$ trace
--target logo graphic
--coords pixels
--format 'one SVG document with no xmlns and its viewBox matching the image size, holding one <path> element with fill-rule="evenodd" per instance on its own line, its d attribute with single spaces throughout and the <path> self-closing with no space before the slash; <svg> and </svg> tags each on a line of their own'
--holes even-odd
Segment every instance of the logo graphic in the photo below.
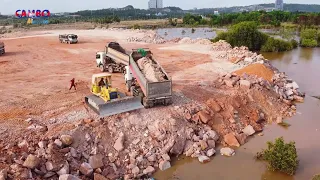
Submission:
<svg viewBox="0 0 320 180">
<path fill-rule="evenodd" d="M 27 10 L 17 10 L 15 14 L 17 18 L 28 18 L 27 23 L 28 24 L 49 24 L 48 17 L 50 17 L 50 11 L 48 10 L 31 10 L 25 11 Z M 41 19 L 44 18 L 46 19 Z"/>
</svg>

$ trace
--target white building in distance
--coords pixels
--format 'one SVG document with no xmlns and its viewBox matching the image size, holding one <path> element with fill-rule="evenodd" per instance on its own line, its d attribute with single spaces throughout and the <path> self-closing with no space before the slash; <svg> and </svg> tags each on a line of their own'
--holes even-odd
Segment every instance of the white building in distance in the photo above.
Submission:
<svg viewBox="0 0 320 180">
<path fill-rule="evenodd" d="M 158 9 L 163 8 L 163 0 L 149 0 L 148 5 L 149 9 Z"/>
<path fill-rule="evenodd" d="M 275 3 L 275 9 L 278 10 L 283 10 L 283 0 L 276 0 Z"/>
</svg>

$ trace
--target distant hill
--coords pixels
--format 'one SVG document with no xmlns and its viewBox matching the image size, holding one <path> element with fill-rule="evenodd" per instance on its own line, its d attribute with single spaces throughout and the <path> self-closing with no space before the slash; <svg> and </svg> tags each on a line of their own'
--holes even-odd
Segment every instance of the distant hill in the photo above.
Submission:
<svg viewBox="0 0 320 180">
<path fill-rule="evenodd" d="M 245 6 L 236 6 L 230 7 L 212 8 L 208 8 L 193 10 L 189 10 L 190 13 L 190 11 L 200 13 L 212 13 L 213 11 L 217 11 L 226 13 L 237 12 L 247 11 L 270 10 L 274 9 L 275 5 L 274 3 L 270 3 L 268 4 L 260 4 Z M 294 12 L 298 11 L 303 12 L 320 12 L 320 5 L 314 4 L 284 4 L 284 10 L 287 11 Z"/>
</svg>

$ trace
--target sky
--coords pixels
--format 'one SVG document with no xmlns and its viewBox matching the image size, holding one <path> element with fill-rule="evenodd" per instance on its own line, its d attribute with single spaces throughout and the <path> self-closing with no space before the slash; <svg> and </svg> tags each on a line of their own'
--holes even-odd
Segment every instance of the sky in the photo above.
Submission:
<svg viewBox="0 0 320 180">
<path fill-rule="evenodd" d="M 90 10 L 110 8 L 119 8 L 124 7 L 128 5 L 132 5 L 136 8 L 147 9 L 148 5 L 148 0 L 41 0 L 0 0 L 0 14 L 14 14 L 16 10 L 20 9 L 23 10 L 35 10 L 39 9 L 41 10 L 48 9 L 51 13 L 64 12 L 74 12 L 80 10 Z M 226 7 L 247 5 L 269 3 L 274 3 L 274 0 L 196 0 L 163 0 L 163 6 L 175 6 L 179 7 L 183 9 L 204 8 Z M 320 0 L 284 0 L 284 3 L 289 3 L 312 4 L 320 4 Z"/>
</svg>

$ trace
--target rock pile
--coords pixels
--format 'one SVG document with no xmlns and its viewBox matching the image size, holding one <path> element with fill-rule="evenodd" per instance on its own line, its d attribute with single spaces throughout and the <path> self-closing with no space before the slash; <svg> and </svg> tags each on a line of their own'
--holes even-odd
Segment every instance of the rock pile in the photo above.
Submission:
<svg viewBox="0 0 320 180">
<path fill-rule="evenodd" d="M 192 39 L 188 37 L 184 37 L 186 38 L 182 38 L 179 42 L 181 44 L 198 44 L 209 45 L 213 43 L 208 39 L 196 38 L 198 39 Z"/>
<path fill-rule="evenodd" d="M 131 37 L 127 38 L 127 41 L 130 42 L 140 42 L 149 43 L 158 44 L 162 44 L 166 43 L 166 40 L 157 34 L 156 32 L 152 31 L 151 32 L 145 33 L 144 32 L 144 37 L 141 38 L 137 37 Z"/>
<path fill-rule="evenodd" d="M 292 104 L 294 102 L 304 102 L 304 100 L 305 94 L 299 91 L 299 87 L 298 84 L 291 79 L 289 79 L 287 75 L 286 76 L 284 72 L 280 73 L 276 73 L 272 79 L 274 84 L 273 89 L 279 96 L 279 98 L 288 104 Z"/>
<path fill-rule="evenodd" d="M 230 44 L 223 40 L 220 40 L 212 45 L 212 51 L 218 51 L 221 53 L 217 53 L 217 59 L 226 59 L 235 64 L 240 64 L 241 66 L 245 66 L 254 63 L 259 63 L 263 64 L 266 59 L 263 56 L 248 50 L 248 48 L 244 46 L 231 48 L 233 47 Z"/>
<path fill-rule="evenodd" d="M 253 75 L 248 75 L 244 72 L 243 76 L 239 76 L 236 74 L 228 74 L 221 76 L 223 77 L 218 80 L 222 83 L 221 84 L 231 88 L 236 87 L 234 88 L 250 89 L 254 88 L 260 90 L 265 89 L 270 90 L 278 94 L 278 100 L 283 102 L 291 106 L 292 111 L 288 111 L 288 116 L 292 116 L 297 107 L 293 106 L 294 102 L 303 102 L 304 100 L 305 94 L 299 91 L 299 87 L 297 83 L 288 78 L 282 71 L 282 73 L 276 72 L 273 77 L 271 82 L 262 78 L 258 78 L 257 76 Z"/>
<path fill-rule="evenodd" d="M 147 80 L 151 82 L 155 82 L 164 81 L 166 76 L 162 71 L 162 69 L 151 59 L 147 57 L 140 58 L 142 59 L 137 60 L 137 64 L 144 74 Z"/>
<path fill-rule="evenodd" d="M 220 40 L 218 42 L 214 43 L 213 42 L 212 49 L 214 51 L 227 51 L 232 49 L 232 46 L 224 40 Z"/>
</svg>

